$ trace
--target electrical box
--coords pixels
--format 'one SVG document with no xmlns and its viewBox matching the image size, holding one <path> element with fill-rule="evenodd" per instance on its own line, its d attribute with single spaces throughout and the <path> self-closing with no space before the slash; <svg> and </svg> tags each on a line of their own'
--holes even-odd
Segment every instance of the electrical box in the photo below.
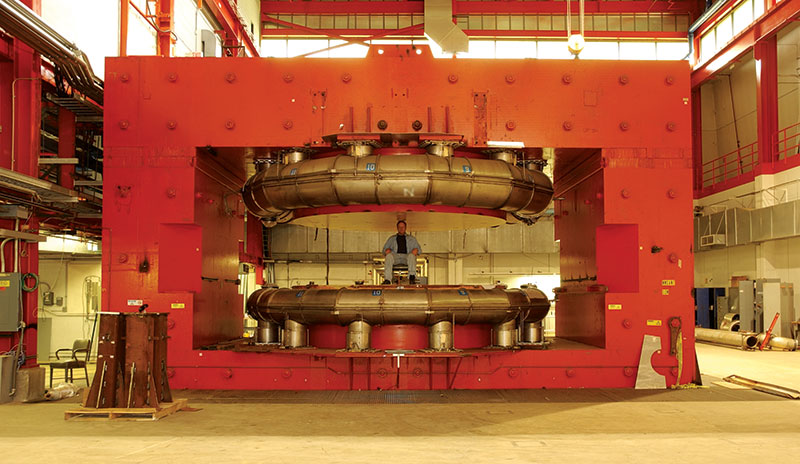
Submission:
<svg viewBox="0 0 800 464">
<path fill-rule="evenodd" d="M 0 273 L 0 332 L 14 332 L 18 330 L 20 321 L 19 317 L 21 308 L 21 277 L 20 273 Z"/>
<path fill-rule="evenodd" d="M 50 291 L 48 292 L 44 292 L 43 295 L 43 299 L 42 301 L 44 306 L 53 306 L 54 302 L 54 292 Z"/>
</svg>

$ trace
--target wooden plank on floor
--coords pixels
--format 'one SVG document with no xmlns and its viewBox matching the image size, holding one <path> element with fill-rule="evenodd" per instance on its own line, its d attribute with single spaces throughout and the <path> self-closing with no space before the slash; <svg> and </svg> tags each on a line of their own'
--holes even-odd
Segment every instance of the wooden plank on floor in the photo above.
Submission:
<svg viewBox="0 0 800 464">
<path fill-rule="evenodd" d="M 187 407 L 188 403 L 188 399 L 178 399 L 171 403 L 162 403 L 161 408 L 78 408 L 65 411 L 65 420 L 77 419 L 88 420 L 118 420 L 141 421 L 154 421 L 175 413 Z"/>
</svg>

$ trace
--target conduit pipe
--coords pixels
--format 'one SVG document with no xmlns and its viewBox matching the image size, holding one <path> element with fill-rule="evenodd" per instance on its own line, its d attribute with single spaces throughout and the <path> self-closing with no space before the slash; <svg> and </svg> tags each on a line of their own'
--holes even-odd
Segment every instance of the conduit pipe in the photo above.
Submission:
<svg viewBox="0 0 800 464">
<path fill-rule="evenodd" d="M 698 341 L 703 341 L 723 345 L 743 348 L 744 349 L 752 349 L 756 347 L 758 343 L 757 338 L 755 334 L 740 332 L 731 332 L 720 330 L 696 327 L 695 330 L 695 336 Z"/>
<path fill-rule="evenodd" d="M 49 26 L 35 13 L 29 8 L 18 0 L 0 0 L 0 27 L 13 36 L 32 48 L 38 53 L 52 60 L 59 70 L 63 72 L 66 79 L 70 85 L 92 99 L 99 104 L 103 105 L 103 82 L 93 72 L 87 56 L 79 49 Z"/>
</svg>

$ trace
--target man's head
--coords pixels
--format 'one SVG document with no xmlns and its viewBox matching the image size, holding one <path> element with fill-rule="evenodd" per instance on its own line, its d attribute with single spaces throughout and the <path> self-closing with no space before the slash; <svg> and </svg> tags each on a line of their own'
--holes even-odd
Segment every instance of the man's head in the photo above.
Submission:
<svg viewBox="0 0 800 464">
<path fill-rule="evenodd" d="M 399 220 L 396 225 L 397 227 L 398 234 L 403 235 L 405 234 L 407 226 L 406 222 L 403 220 Z"/>
</svg>

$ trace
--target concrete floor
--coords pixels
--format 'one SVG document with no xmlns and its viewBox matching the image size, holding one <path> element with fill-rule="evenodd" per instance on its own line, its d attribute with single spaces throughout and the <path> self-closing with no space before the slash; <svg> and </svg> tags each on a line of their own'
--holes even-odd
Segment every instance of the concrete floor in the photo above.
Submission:
<svg viewBox="0 0 800 464">
<path fill-rule="evenodd" d="M 800 388 L 800 353 L 748 353 L 726 348 L 699 344 L 698 353 L 705 382 L 710 388 L 677 391 L 581 390 L 402 392 L 178 392 L 178 397 L 188 397 L 198 412 L 181 412 L 157 422 L 63 421 L 63 411 L 76 405 L 77 400 L 23 405 L 0 405 L 0 462 L 29 463 L 78 460 L 82 462 L 263 462 L 294 463 L 311 461 L 352 463 L 375 462 L 427 463 L 534 462 L 640 462 L 669 463 L 735 461 L 778 459 L 793 463 L 800 454 L 800 403 L 749 390 L 720 385 L 719 377 L 734 374 Z"/>
</svg>

